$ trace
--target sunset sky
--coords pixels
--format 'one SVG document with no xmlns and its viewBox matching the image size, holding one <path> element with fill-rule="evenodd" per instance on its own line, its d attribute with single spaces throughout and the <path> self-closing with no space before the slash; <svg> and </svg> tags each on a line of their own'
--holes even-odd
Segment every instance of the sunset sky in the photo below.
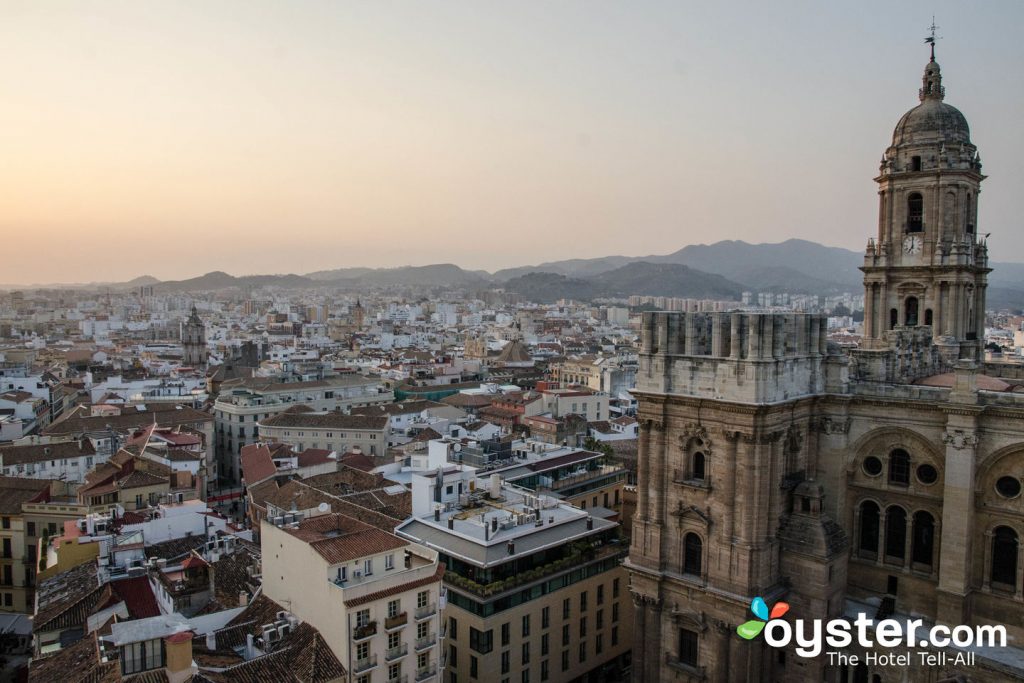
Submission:
<svg viewBox="0 0 1024 683">
<path fill-rule="evenodd" d="M 773 242 L 796 237 L 859 250 L 876 228 L 878 162 L 899 116 L 914 105 L 928 53 L 923 41 L 933 11 L 943 37 L 937 49 L 949 102 L 965 112 L 988 175 L 980 200 L 980 233 L 989 232 L 993 261 L 1024 261 L 1020 190 L 1024 185 L 1023 2 L 765 2 L 254 2 L 204 1 L 50 2 L 0 0 L 0 284 L 123 280 L 144 274 L 175 280 L 219 269 L 235 274 L 297 272 L 348 266 L 395 266 L 446 262 L 487 270 L 567 258 L 668 253 L 688 244 L 730 239 Z"/>
</svg>

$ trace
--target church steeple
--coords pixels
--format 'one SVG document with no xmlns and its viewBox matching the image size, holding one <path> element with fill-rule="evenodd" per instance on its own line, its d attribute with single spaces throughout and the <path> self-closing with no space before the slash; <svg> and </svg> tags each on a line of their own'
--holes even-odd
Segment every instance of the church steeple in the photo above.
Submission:
<svg viewBox="0 0 1024 683">
<path fill-rule="evenodd" d="M 934 24 L 928 42 L 933 53 L 925 68 L 918 104 L 899 119 L 875 180 L 879 185 L 879 220 L 877 238 L 870 240 L 865 256 L 865 328 L 863 349 L 885 349 L 891 344 L 891 330 L 927 327 L 946 358 L 980 358 L 988 271 L 986 244 L 978 239 L 977 206 L 982 174 L 976 147 L 971 143 L 968 122 L 959 110 L 945 102 L 940 68 L 934 57 Z"/>
</svg>

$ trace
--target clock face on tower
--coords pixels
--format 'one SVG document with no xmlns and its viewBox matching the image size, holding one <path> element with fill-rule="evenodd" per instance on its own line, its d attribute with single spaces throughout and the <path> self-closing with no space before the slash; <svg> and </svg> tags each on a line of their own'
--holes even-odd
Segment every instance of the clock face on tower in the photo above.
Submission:
<svg viewBox="0 0 1024 683">
<path fill-rule="evenodd" d="M 918 235 L 907 235 L 903 242 L 903 250 L 905 254 L 912 255 L 917 255 L 921 253 L 923 244 L 922 237 Z"/>
</svg>

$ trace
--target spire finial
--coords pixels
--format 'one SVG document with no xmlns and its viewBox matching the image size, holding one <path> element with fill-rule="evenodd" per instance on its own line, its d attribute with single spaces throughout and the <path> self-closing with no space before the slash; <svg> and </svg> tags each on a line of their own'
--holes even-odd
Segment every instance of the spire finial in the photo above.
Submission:
<svg viewBox="0 0 1024 683">
<path fill-rule="evenodd" d="M 925 38 L 925 43 L 930 45 L 931 51 L 930 61 L 935 62 L 935 45 L 937 40 L 941 39 L 941 37 L 936 36 L 936 32 L 939 27 L 935 23 L 935 18 L 933 14 L 931 26 L 929 27 L 930 35 Z"/>
</svg>

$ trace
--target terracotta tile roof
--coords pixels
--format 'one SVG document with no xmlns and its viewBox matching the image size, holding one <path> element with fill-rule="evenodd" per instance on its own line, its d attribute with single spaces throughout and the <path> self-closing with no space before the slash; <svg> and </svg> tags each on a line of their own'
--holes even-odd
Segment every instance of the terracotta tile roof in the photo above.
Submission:
<svg viewBox="0 0 1024 683">
<path fill-rule="evenodd" d="M 423 442 L 439 439 L 443 436 L 431 427 L 427 427 L 419 432 L 413 439 L 414 442 Z"/>
<path fill-rule="evenodd" d="M 458 407 L 482 407 L 490 405 L 493 401 L 493 397 L 485 394 L 475 394 L 457 393 L 441 399 L 441 403 L 451 406 Z"/>
<path fill-rule="evenodd" d="M 33 631 L 38 633 L 53 630 L 83 626 L 96 607 L 113 596 L 108 586 L 99 586 L 96 562 L 87 562 L 66 572 L 61 573 L 40 582 L 37 592 L 37 608 L 33 621 Z"/>
<path fill-rule="evenodd" d="M 420 413 L 430 408 L 435 408 L 442 405 L 433 401 L 420 399 L 379 405 L 354 407 L 349 411 L 353 415 L 402 415 Z"/>
<path fill-rule="evenodd" d="M 16 445 L 0 447 L 0 457 L 4 466 L 41 462 L 47 460 L 94 456 L 96 452 L 91 441 L 84 439 L 71 441 L 42 444 Z"/>
<path fill-rule="evenodd" d="M 330 564 L 337 564 L 409 546 L 408 542 L 372 526 L 341 514 L 327 514 L 304 520 L 295 528 L 284 527 L 286 532 L 305 541 Z"/>
<path fill-rule="evenodd" d="M 116 431 L 121 432 L 139 428 L 153 423 L 155 419 L 161 427 L 174 427 L 182 425 L 197 424 L 212 422 L 215 418 L 211 414 L 183 406 L 155 403 L 148 404 L 145 411 L 126 409 L 119 415 L 104 415 L 93 417 L 89 415 L 86 407 L 78 406 L 67 413 L 60 419 L 43 430 L 44 435 L 78 434 L 107 431 L 108 426 Z"/>
<path fill-rule="evenodd" d="M 298 467 L 306 467 L 334 462 L 329 456 L 333 452 L 325 449 L 315 449 L 311 448 L 303 451 L 297 455 L 297 459 Z"/>
<path fill-rule="evenodd" d="M 28 502 L 42 501 L 46 498 L 52 481 L 47 479 L 36 479 L 0 476 L 0 514 L 9 515 L 20 515 L 22 511 L 22 504 Z"/>
<path fill-rule="evenodd" d="M 386 428 L 390 418 L 386 415 L 348 415 L 335 411 L 320 413 L 296 413 L 287 411 L 264 419 L 260 424 L 264 426 L 320 429 L 359 430 L 382 430 Z"/>
<path fill-rule="evenodd" d="M 363 453 L 350 452 L 343 455 L 338 461 L 344 465 L 364 472 L 369 472 L 374 469 L 375 464 L 372 458 Z"/>
<path fill-rule="evenodd" d="M 247 485 L 252 486 L 271 478 L 277 474 L 277 469 L 272 459 L 270 449 L 264 444 L 252 444 L 242 447 L 240 454 L 240 459 L 243 479 Z"/>
<path fill-rule="evenodd" d="M 161 613 L 147 576 L 140 576 L 113 581 L 109 584 L 115 596 L 124 602 L 132 619 L 139 619 L 157 616 Z"/>
<path fill-rule="evenodd" d="M 74 680 L 91 683 L 119 683 L 121 679 L 119 663 L 115 661 L 103 663 L 99 661 L 96 633 L 70 645 L 47 657 L 32 659 L 29 664 L 28 679 L 29 683 L 52 683 L 56 681 L 71 681 L 68 675 L 74 672 Z"/>
</svg>

